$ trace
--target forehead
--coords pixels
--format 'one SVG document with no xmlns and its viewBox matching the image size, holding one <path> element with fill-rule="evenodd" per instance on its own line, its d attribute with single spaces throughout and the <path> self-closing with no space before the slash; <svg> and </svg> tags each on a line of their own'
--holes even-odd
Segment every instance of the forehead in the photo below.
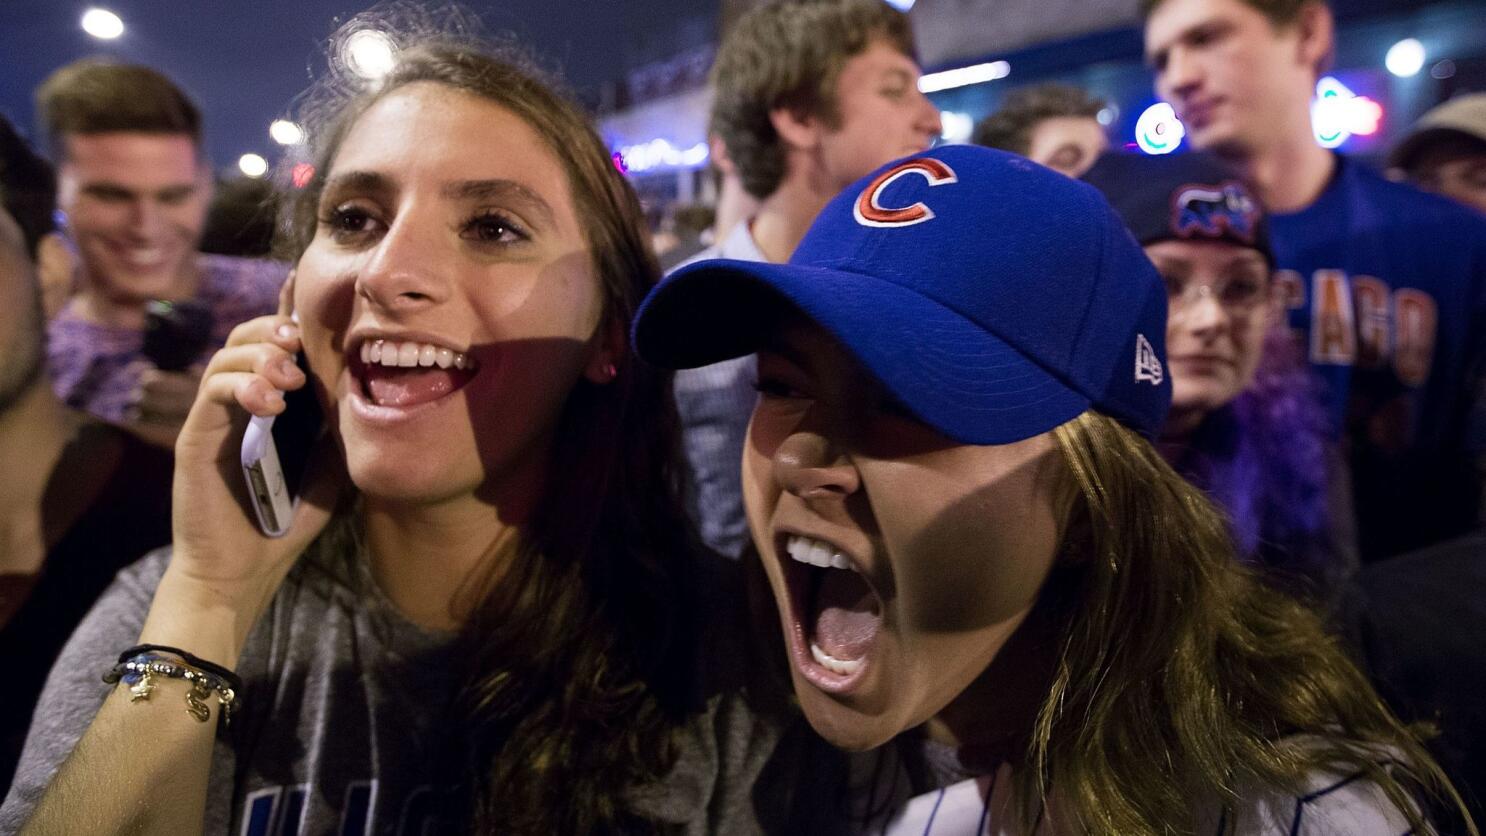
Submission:
<svg viewBox="0 0 1486 836">
<path fill-rule="evenodd" d="M 149 186 L 193 181 L 198 174 L 198 159 L 195 145 L 189 136 L 181 134 L 156 134 L 133 132 L 112 132 L 106 133 L 66 136 L 63 172 L 87 180 L 107 180 L 121 184 Z"/>
<path fill-rule="evenodd" d="M 849 58 L 842 66 L 839 83 L 843 87 L 850 84 L 873 83 L 886 73 L 904 73 L 915 80 L 920 72 L 919 67 L 912 58 L 900 51 L 886 38 L 879 36 L 871 39 L 865 49 Z"/>
<path fill-rule="evenodd" d="M 1034 142 L 1096 141 L 1103 138 L 1104 130 L 1093 117 L 1067 116 L 1058 116 L 1044 119 L 1038 122 L 1034 128 L 1032 138 Z"/>
<path fill-rule="evenodd" d="M 1261 31 L 1271 31 L 1267 25 L 1268 19 L 1259 10 L 1240 0 L 1165 0 L 1152 10 L 1144 27 L 1145 51 L 1148 56 L 1168 48 L 1194 29 L 1218 21 L 1236 21 L 1259 22 L 1266 24 Z"/>
<path fill-rule="evenodd" d="M 419 82 L 405 86 L 381 98 L 356 120 L 337 152 L 331 171 L 374 171 L 386 174 L 406 188 L 474 180 L 511 180 L 536 193 L 556 209 L 570 205 L 568 179 L 563 166 L 540 134 L 512 111 L 487 99 L 433 82 Z"/>
</svg>

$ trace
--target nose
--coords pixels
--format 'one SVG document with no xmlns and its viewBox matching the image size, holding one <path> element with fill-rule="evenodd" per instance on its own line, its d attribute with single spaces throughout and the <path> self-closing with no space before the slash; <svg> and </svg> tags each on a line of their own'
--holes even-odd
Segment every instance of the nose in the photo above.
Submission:
<svg viewBox="0 0 1486 836">
<path fill-rule="evenodd" d="M 1165 100 L 1179 106 L 1186 99 L 1191 97 L 1200 89 L 1202 80 L 1201 68 L 1198 61 L 1185 50 L 1178 47 L 1172 49 L 1166 58 L 1166 63 L 1159 73 L 1157 79 L 1158 94 Z"/>
<path fill-rule="evenodd" d="M 390 312 L 411 311 L 439 304 L 448 300 L 451 294 L 450 283 L 442 270 L 450 255 L 439 251 L 442 229 L 433 223 L 422 223 L 405 213 L 394 220 L 391 226 L 369 253 L 369 259 L 356 277 L 356 293 L 374 306 Z"/>
<path fill-rule="evenodd" d="M 1195 298 L 1187 302 L 1181 314 L 1186 328 L 1195 335 L 1201 337 L 1210 337 L 1221 333 L 1230 325 L 1230 317 L 1209 286 L 1203 285 L 1196 288 Z"/>
<path fill-rule="evenodd" d="M 138 239 L 149 240 L 156 239 L 164 226 L 164 216 L 161 208 L 155 201 L 145 198 L 134 200 L 131 206 L 129 232 Z"/>
<path fill-rule="evenodd" d="M 943 134 L 943 125 L 940 111 L 928 97 L 915 89 L 915 95 L 920 99 L 920 105 L 916 119 L 918 129 L 926 135 L 931 143 Z"/>
<path fill-rule="evenodd" d="M 797 429 L 776 448 L 773 457 L 773 465 L 777 482 L 785 490 L 809 502 L 842 500 L 860 489 L 860 475 L 848 456 L 824 435 L 810 429 Z"/>
</svg>

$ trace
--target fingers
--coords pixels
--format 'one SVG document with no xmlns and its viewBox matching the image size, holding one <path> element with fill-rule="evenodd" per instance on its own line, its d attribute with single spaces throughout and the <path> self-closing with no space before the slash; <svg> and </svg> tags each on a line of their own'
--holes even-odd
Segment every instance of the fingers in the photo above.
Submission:
<svg viewBox="0 0 1486 836">
<path fill-rule="evenodd" d="M 212 358 L 206 369 L 205 378 L 225 373 L 236 372 L 248 372 L 264 377 L 271 387 L 281 390 L 294 390 L 305 384 L 306 377 L 297 365 L 293 354 L 276 344 L 259 342 L 227 347 L 217 352 Z"/>
<path fill-rule="evenodd" d="M 275 416 L 284 410 L 285 403 L 282 392 L 261 375 L 250 372 L 222 372 L 211 375 L 204 380 L 197 400 L 223 407 L 238 406 L 256 416 Z"/>
<path fill-rule="evenodd" d="M 141 373 L 139 385 L 130 407 L 130 413 L 138 423 L 157 424 L 179 428 L 195 400 L 201 375 L 200 371 L 169 372 L 150 369 Z"/>
<path fill-rule="evenodd" d="M 256 318 L 243 323 L 234 328 L 228 338 L 226 345 L 232 347 L 256 343 L 266 343 L 274 345 L 291 354 L 300 350 L 299 327 L 287 315 L 275 315 Z"/>
</svg>

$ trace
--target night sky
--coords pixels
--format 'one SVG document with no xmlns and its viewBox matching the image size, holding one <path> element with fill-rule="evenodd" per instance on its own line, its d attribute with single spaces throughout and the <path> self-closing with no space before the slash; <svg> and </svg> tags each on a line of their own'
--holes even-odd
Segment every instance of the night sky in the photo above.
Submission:
<svg viewBox="0 0 1486 836">
<path fill-rule="evenodd" d="M 0 112 L 34 140 L 38 134 L 31 97 L 35 87 L 55 68 L 79 57 L 102 54 L 157 67 L 182 85 L 203 109 L 208 152 L 219 170 L 233 165 L 240 154 L 251 151 L 273 159 L 277 149 L 266 130 L 325 63 L 324 45 L 337 23 L 371 5 L 341 0 L 111 0 L 96 3 L 117 13 L 127 25 L 123 38 L 109 42 L 93 40 L 80 29 L 79 19 L 90 3 L 73 0 L 0 0 Z M 489 0 L 463 4 L 478 14 L 489 32 L 510 32 L 561 71 L 580 92 L 593 94 L 602 81 L 620 79 L 629 68 L 709 41 L 716 24 L 716 3 L 708 0 Z"/>
</svg>

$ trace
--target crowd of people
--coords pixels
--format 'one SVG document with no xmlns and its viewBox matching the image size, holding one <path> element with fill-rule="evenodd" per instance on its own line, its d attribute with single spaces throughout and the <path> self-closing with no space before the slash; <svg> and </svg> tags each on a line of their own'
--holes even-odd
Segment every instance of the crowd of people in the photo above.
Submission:
<svg viewBox="0 0 1486 836">
<path fill-rule="evenodd" d="M 298 191 L 225 189 L 215 197 L 197 105 L 155 69 L 92 58 L 60 68 L 36 91 L 46 157 L 0 119 L 1 452 L 11 474 L 0 494 L 0 650 L 12 677 L 0 701 L 0 833 L 372 833 L 1477 834 L 1486 798 L 1486 541 L 1481 532 L 1486 432 L 1486 92 L 1444 101 L 1400 138 L 1387 176 L 1313 141 L 1310 97 L 1336 46 L 1326 0 L 1141 0 L 1145 47 L 1156 91 L 1182 118 L 1195 151 L 1159 158 L 1111 151 L 1096 95 L 1060 84 L 1017 90 L 960 145 L 940 145 L 940 113 L 923 93 L 909 17 L 880 0 L 765 0 L 729 29 L 716 55 L 709 133 L 721 200 L 692 230 L 685 258 L 658 259 L 646 212 L 582 108 L 521 48 L 403 5 L 351 19 L 337 38 L 374 23 L 399 41 L 395 67 L 373 83 L 332 65 L 299 101 L 315 175 Z M 324 417 L 286 532 L 269 537 L 250 508 L 241 443 L 249 420 L 287 415 L 309 395 Z"/>
</svg>

